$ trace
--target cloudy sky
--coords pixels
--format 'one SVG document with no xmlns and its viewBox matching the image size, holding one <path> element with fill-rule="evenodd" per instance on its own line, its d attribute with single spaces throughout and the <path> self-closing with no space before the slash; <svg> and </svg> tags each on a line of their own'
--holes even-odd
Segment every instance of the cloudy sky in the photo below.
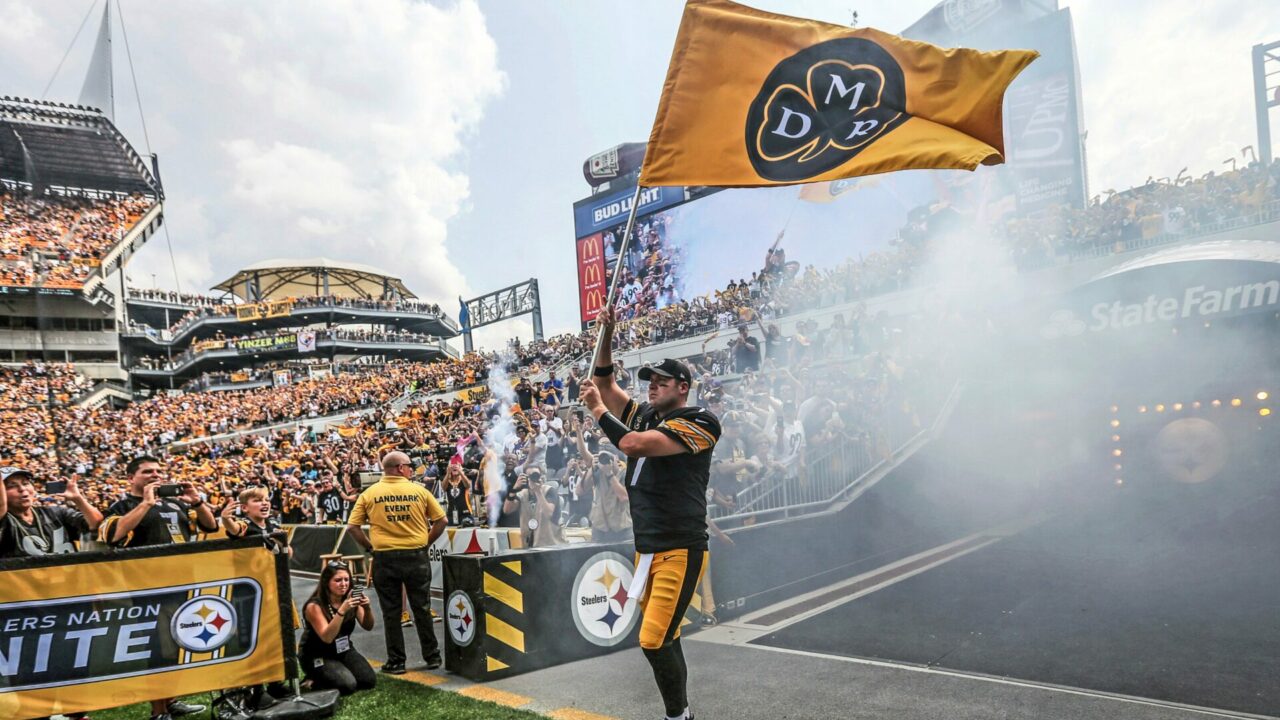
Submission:
<svg viewBox="0 0 1280 720">
<path fill-rule="evenodd" d="M 121 35 L 116 34 L 116 122 L 139 150 L 158 153 L 167 196 L 166 215 L 173 246 L 173 265 L 162 234 L 139 253 L 128 273 L 137 286 L 175 287 L 188 291 L 206 289 L 244 265 L 270 258 L 328 257 L 363 262 L 400 274 L 417 294 L 455 309 L 458 294 L 468 297 L 533 277 L 540 281 L 548 333 L 577 329 L 571 203 L 589 194 L 580 169 L 586 156 L 615 144 L 647 138 L 683 3 L 678 0 L 437 0 L 183 0 L 121 0 L 146 122 L 144 136 Z M 1084 93 L 1091 189 L 1121 188 L 1188 167 L 1194 175 L 1218 168 L 1256 139 L 1252 108 L 1250 47 L 1280 38 L 1280 16 L 1271 0 L 1125 0 L 1062 0 L 1073 11 Z M 92 15 L 53 81 L 47 98 L 73 101 L 79 93 L 103 0 L 0 0 L 0 94 L 40 97 L 92 4 Z M 935 4 L 929 0 L 865 3 L 848 0 L 753 0 L 755 7 L 846 24 L 855 9 L 861 25 L 899 32 Z M 494 326 L 479 339 L 484 346 L 515 334 L 529 336 L 527 321 Z"/>
</svg>

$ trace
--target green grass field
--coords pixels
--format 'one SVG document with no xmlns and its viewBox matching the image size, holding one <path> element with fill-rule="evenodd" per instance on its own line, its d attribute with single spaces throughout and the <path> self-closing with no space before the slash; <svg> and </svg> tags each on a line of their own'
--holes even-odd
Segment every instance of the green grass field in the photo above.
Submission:
<svg viewBox="0 0 1280 720">
<path fill-rule="evenodd" d="M 406 720 L 436 718 L 452 720 L 538 720 L 545 717 L 531 712 L 511 709 L 497 704 L 474 700 L 451 692 L 435 690 L 422 685 L 379 674 L 377 688 L 341 699 L 335 720 Z M 148 720 L 150 705 L 138 704 L 133 706 L 91 712 L 93 720 Z M 205 695 L 183 698 L 191 702 L 209 704 L 209 697 Z M 193 717 L 201 720 L 208 718 L 207 712 Z"/>
</svg>

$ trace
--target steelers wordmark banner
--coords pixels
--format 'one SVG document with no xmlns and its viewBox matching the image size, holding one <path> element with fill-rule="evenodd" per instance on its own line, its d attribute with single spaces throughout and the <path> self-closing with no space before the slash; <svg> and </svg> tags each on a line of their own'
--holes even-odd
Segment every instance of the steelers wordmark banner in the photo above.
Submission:
<svg viewBox="0 0 1280 720">
<path fill-rule="evenodd" d="M 908 169 L 968 169 L 1003 162 L 1002 96 L 1013 79 L 1039 55 L 1031 50 L 984 52 L 968 49 L 945 49 L 867 28 L 857 29 L 759 11 L 725 0 L 687 0 L 639 180 L 644 187 L 677 185 L 760 186 L 816 182 Z"/>
<path fill-rule="evenodd" d="M 154 548 L 110 554 L 68 555 L 27 568 L 8 569 L 0 586 L 0 717 L 28 718 L 90 710 L 282 679 L 284 670 L 275 556 L 262 546 L 229 548 L 220 542 L 211 549 L 205 543 L 176 546 L 168 556 L 129 557 L 131 553 L 156 555 Z"/>
</svg>

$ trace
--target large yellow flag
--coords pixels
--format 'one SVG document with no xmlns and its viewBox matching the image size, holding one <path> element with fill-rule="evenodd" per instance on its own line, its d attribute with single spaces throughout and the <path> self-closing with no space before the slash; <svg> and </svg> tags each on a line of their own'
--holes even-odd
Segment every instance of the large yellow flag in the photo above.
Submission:
<svg viewBox="0 0 1280 720">
<path fill-rule="evenodd" d="M 639 181 L 645 187 L 669 185 L 759 186 L 816 182 L 899 170 L 929 168 L 966 169 L 1003 162 L 1002 99 L 1008 84 L 1039 54 L 1022 50 L 983 52 L 967 49 L 945 49 L 870 29 L 855 29 L 760 11 L 725 0 L 687 0 Z"/>
</svg>

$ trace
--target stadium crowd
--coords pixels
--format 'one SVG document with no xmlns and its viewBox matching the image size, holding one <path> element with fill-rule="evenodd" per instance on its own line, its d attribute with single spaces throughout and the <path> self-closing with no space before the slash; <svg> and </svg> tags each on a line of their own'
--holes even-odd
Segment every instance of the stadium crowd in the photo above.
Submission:
<svg viewBox="0 0 1280 720">
<path fill-rule="evenodd" d="M 76 288 L 82 286 L 104 257 L 146 213 L 153 203 L 152 199 L 139 195 L 99 197 L 76 196 L 51 193 L 36 194 L 17 187 L 6 187 L 0 194 L 0 285 L 37 286 L 52 288 Z"/>
<path fill-rule="evenodd" d="M 229 295 L 220 297 L 180 294 L 170 291 L 129 289 L 129 295 L 134 298 L 193 306 L 180 319 L 167 329 L 169 337 L 177 337 L 183 330 L 201 320 L 213 317 L 224 317 L 236 315 L 246 305 L 234 303 Z M 284 303 L 290 311 L 318 308 L 381 310 L 390 312 L 423 314 L 441 316 L 442 312 L 438 304 L 421 302 L 407 299 L 379 299 L 351 298 L 325 295 L 291 297 L 270 301 Z M 131 320 L 127 328 L 131 334 L 159 336 L 160 330 Z"/>
<path fill-rule="evenodd" d="M 480 484 L 479 460 L 497 458 L 516 479 L 536 467 L 543 485 L 553 482 L 559 520 L 569 523 L 585 518 L 581 472 L 588 461 L 578 449 L 578 437 L 593 455 L 601 447 L 589 423 L 565 414 L 585 376 L 580 367 L 538 384 L 527 379 L 539 369 L 561 366 L 589 352 L 594 335 L 589 332 L 514 347 L 503 363 L 517 375 L 518 436 L 499 447 L 484 448 L 482 437 L 496 400 L 479 389 L 447 401 L 430 398 L 432 392 L 483 385 L 497 357 L 479 354 L 432 363 L 399 363 L 253 390 L 158 396 L 120 410 L 47 405 L 41 398 L 69 398 L 83 383 L 70 371 L 50 366 L 6 371 L 2 462 L 32 467 L 44 478 L 77 476 L 98 504 L 119 493 L 120 469 L 129 457 L 146 452 L 166 457 L 172 477 L 197 480 L 215 498 L 263 481 L 278 492 L 282 512 L 286 489 L 305 519 L 321 519 L 317 495 L 331 473 L 333 488 L 350 494 L 354 475 L 375 468 L 380 455 L 395 447 L 423 460 L 419 473 L 448 502 L 449 485 Z M 862 304 L 835 316 L 825 328 L 809 320 L 784 336 L 774 320 L 799 310 L 850 302 L 909 281 L 909 266 L 876 255 L 824 270 L 787 263 L 783 248 L 771 250 L 762 270 L 706 297 L 680 301 L 620 325 L 615 337 L 623 350 L 711 330 L 702 352 L 686 358 L 699 378 L 699 399 L 725 418 L 727 463 L 717 477 L 716 504 L 722 514 L 739 505 L 736 488 L 749 476 L 772 473 L 781 479 L 806 464 L 793 462 L 799 441 L 809 454 L 853 444 L 875 458 L 890 449 L 886 428 L 895 423 L 920 424 L 914 391 L 940 376 L 938 353 L 925 351 L 917 341 L 957 322 L 941 313 L 931 320 L 870 317 Z M 1194 200 L 1209 194 L 1229 194 L 1240 211 L 1263 207 L 1276 195 L 1276 178 L 1252 168 L 1179 185 L 1161 183 L 1101 202 L 1082 213 L 1098 234 L 1119 233 L 1093 242 L 1097 247 L 1132 236 L 1134 221 L 1167 210 L 1160 233 L 1211 227 L 1224 217 Z M 184 445 L 176 442 L 360 409 L 371 411 L 322 432 L 289 429 Z M 463 475 L 448 470 L 451 459 L 462 466 Z M 1065 252 L 1088 244 L 1058 244 Z M 475 523 L 479 507 L 466 503 Z M 594 462 L 594 473 L 613 464 Z"/>
</svg>

